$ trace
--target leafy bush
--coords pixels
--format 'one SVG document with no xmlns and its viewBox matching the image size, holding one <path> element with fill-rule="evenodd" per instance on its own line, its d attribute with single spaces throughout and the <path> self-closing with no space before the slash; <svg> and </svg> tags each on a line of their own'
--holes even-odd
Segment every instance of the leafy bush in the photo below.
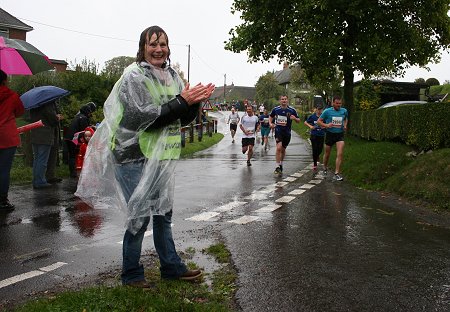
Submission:
<svg viewBox="0 0 450 312">
<path fill-rule="evenodd" d="M 351 125 L 350 129 L 351 133 L 362 138 L 378 141 L 399 141 L 416 147 L 422 150 L 436 149 L 443 147 L 450 147 L 450 138 L 447 133 L 450 133 L 450 124 L 446 121 L 449 107 L 447 103 L 429 103 L 422 105 L 404 105 L 387 108 L 368 111 L 362 111 L 354 112 L 350 118 Z"/>
<path fill-rule="evenodd" d="M 355 96 L 355 110 L 361 110 L 365 111 L 376 108 L 380 106 L 380 97 L 378 88 L 376 88 L 371 80 L 363 79 L 361 83 L 356 89 Z"/>
</svg>

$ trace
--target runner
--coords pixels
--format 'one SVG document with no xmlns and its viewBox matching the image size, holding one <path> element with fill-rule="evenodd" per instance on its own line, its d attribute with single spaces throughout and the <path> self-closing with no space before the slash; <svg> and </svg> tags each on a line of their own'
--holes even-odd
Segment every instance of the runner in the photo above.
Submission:
<svg viewBox="0 0 450 312">
<path fill-rule="evenodd" d="M 312 147 L 313 164 L 313 168 L 314 172 L 317 172 L 317 166 L 323 149 L 325 133 L 324 129 L 317 124 L 317 122 L 323 110 L 323 106 L 317 106 L 315 111 L 312 115 L 308 117 L 304 124 L 310 128 L 310 139 Z"/>
<path fill-rule="evenodd" d="M 258 117 L 254 115 L 252 106 L 248 104 L 246 112 L 247 114 L 242 117 L 240 125 L 240 129 L 243 131 L 242 146 L 242 152 L 244 155 L 247 151 L 247 166 L 251 166 L 250 160 L 253 154 L 253 149 L 255 142 L 255 134 L 259 129 L 259 121 Z"/>
<path fill-rule="evenodd" d="M 238 112 L 235 111 L 237 110 L 233 107 L 232 106 L 231 113 L 228 119 L 227 124 L 230 124 L 230 131 L 232 138 L 232 143 L 236 142 L 235 141 L 234 139 L 237 128 L 237 124 L 239 123 L 240 119 Z"/>
<path fill-rule="evenodd" d="M 264 149 L 267 150 L 268 148 L 268 137 L 270 133 L 271 129 L 269 123 L 269 115 L 267 110 L 265 108 L 264 111 L 260 114 L 259 119 L 259 120 L 261 127 L 261 144 L 264 145 Z"/>
<path fill-rule="evenodd" d="M 340 96 L 335 96 L 332 103 L 332 107 L 325 109 L 318 120 L 319 126 L 326 128 L 325 146 L 326 144 L 324 159 L 324 168 L 323 175 L 326 176 L 328 171 L 327 167 L 332 146 L 336 144 L 337 155 L 336 156 L 336 165 L 334 179 L 341 182 L 343 178 L 340 172 L 340 168 L 342 163 L 344 146 L 344 131 L 346 131 L 348 122 L 348 113 L 346 109 L 341 107 L 342 103 Z"/>
<path fill-rule="evenodd" d="M 259 110 L 260 116 L 264 114 L 265 110 L 264 104 L 262 102 L 259 107 Z"/>
<path fill-rule="evenodd" d="M 288 105 L 288 99 L 287 95 L 281 95 L 280 98 L 280 105 L 274 108 L 271 113 L 269 117 L 269 123 L 271 128 L 275 128 L 275 137 L 277 149 L 276 150 L 276 164 L 277 166 L 273 174 L 282 174 L 283 168 L 283 161 L 286 153 L 286 149 L 290 142 L 291 136 L 291 130 L 292 120 L 294 120 L 298 123 L 301 121 L 295 109 L 289 106 Z"/>
</svg>

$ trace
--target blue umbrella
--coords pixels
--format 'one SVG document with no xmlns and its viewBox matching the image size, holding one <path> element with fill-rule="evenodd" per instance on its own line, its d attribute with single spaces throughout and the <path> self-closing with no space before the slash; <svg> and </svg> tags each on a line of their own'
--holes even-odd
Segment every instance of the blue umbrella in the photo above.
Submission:
<svg viewBox="0 0 450 312">
<path fill-rule="evenodd" d="M 42 87 L 37 87 L 30 90 L 26 92 L 20 97 L 24 105 L 24 108 L 28 110 L 34 108 L 36 108 L 60 98 L 61 98 L 71 93 L 64 89 L 58 87 L 52 86 L 40 86 Z"/>
</svg>

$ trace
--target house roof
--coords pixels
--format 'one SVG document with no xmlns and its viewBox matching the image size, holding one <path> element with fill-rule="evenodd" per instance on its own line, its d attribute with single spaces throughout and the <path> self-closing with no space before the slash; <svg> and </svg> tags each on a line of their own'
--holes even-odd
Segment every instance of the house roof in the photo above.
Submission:
<svg viewBox="0 0 450 312">
<path fill-rule="evenodd" d="M 290 82 L 291 78 L 291 69 L 288 67 L 282 70 L 274 72 L 274 76 L 277 80 L 280 85 L 286 84 Z"/>
<path fill-rule="evenodd" d="M 69 64 L 64 60 L 53 59 L 49 59 L 50 62 L 54 64 L 58 64 L 67 65 Z"/>
<path fill-rule="evenodd" d="M 33 30 L 33 27 L 29 26 L 7 12 L 0 8 L 0 27 L 5 27 L 9 28 L 22 30 L 29 31 Z"/>
<path fill-rule="evenodd" d="M 225 89 L 225 95 L 227 100 L 241 100 L 248 99 L 249 101 L 255 99 L 255 93 L 256 95 L 255 87 L 248 87 L 242 86 L 228 85 Z M 223 99 L 224 95 L 224 87 L 222 86 L 218 86 L 220 87 L 216 87 L 213 93 L 210 98 L 213 99 Z"/>
</svg>

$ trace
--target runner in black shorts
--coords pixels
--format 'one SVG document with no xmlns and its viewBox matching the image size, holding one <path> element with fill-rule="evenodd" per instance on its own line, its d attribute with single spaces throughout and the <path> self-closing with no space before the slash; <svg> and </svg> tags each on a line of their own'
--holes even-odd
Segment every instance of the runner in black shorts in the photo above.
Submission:
<svg viewBox="0 0 450 312">
<path fill-rule="evenodd" d="M 235 141 L 234 139 L 237 128 L 237 124 L 239 123 L 240 119 L 239 115 L 235 108 L 233 107 L 232 106 L 231 113 L 229 116 L 227 123 L 231 124 L 230 125 L 230 131 L 232 138 L 232 143 L 236 142 Z"/>
<path fill-rule="evenodd" d="M 283 161 L 286 153 L 286 149 L 290 142 L 291 138 L 291 129 L 292 119 L 298 123 L 300 120 L 296 111 L 296 110 L 288 105 L 288 98 L 285 94 L 280 97 L 280 105 L 274 108 L 269 116 L 269 124 L 271 128 L 275 128 L 275 136 L 277 145 L 276 154 L 276 162 L 277 166 L 274 173 L 280 175 L 283 170 Z"/>
<path fill-rule="evenodd" d="M 332 146 L 336 144 L 337 142 L 344 141 L 344 133 L 337 133 L 327 132 L 326 135 L 325 140 L 325 144 L 329 146 Z"/>
<path fill-rule="evenodd" d="M 248 105 L 246 110 L 247 114 L 242 117 L 240 125 L 240 129 L 243 131 L 242 144 L 242 152 L 243 154 L 247 153 L 247 166 L 251 166 L 250 160 L 253 154 L 253 149 L 255 142 L 255 134 L 259 129 L 259 118 L 254 115 L 252 106 Z"/>
<path fill-rule="evenodd" d="M 348 122 L 348 113 L 346 109 L 342 107 L 342 101 L 340 96 L 335 96 L 333 99 L 332 107 L 325 109 L 317 121 L 318 125 L 326 129 L 324 164 L 324 169 L 323 174 L 327 176 L 328 168 L 328 163 L 332 146 L 336 144 L 336 158 L 334 179 L 338 181 L 344 181 L 340 171 L 343 158 L 343 153 L 345 144 L 344 139 L 344 132 L 346 131 Z"/>
</svg>

